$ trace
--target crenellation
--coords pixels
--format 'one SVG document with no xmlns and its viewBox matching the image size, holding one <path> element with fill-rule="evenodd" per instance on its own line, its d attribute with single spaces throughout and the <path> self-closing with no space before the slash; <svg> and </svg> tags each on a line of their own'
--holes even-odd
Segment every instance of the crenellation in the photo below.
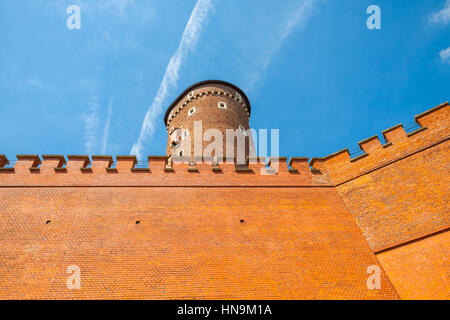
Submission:
<svg viewBox="0 0 450 320">
<path fill-rule="evenodd" d="M 449 128 L 449 109 L 448 101 L 415 117 L 416 121 L 421 127 L 411 132 L 407 133 L 404 129 L 401 123 L 385 130 L 382 133 L 387 143 L 382 144 L 377 135 L 368 138 L 363 140 L 358 143 L 364 153 L 352 158 L 347 148 L 322 158 L 312 158 L 310 162 L 311 167 L 318 169 L 326 173 L 334 182 L 338 184 L 369 171 L 379 167 L 415 152 L 422 148 L 426 148 L 434 143 L 440 143 L 448 138 L 450 133 Z"/>
<path fill-rule="evenodd" d="M 255 173 L 259 174 L 266 171 L 266 158 L 264 157 L 247 157 L 247 164 L 248 168 L 255 172 Z"/>
<path fill-rule="evenodd" d="M 116 156 L 116 162 L 117 160 L 116 167 L 116 168 L 119 173 L 131 171 L 131 168 L 135 168 L 134 167 L 137 162 L 137 160 L 136 156 L 132 155 L 119 155 L 121 156 Z"/>
<path fill-rule="evenodd" d="M 148 162 L 149 168 L 151 173 L 160 174 L 162 174 L 163 173 L 167 163 L 167 157 L 165 156 L 148 156 Z"/>
<path fill-rule="evenodd" d="M 187 173 L 188 172 L 187 170 L 191 165 L 191 161 L 190 157 L 182 156 L 183 157 L 179 157 L 172 159 L 170 167 L 172 168 L 174 173 L 179 174 Z"/>
<path fill-rule="evenodd" d="M 67 157 L 68 161 L 66 167 L 68 173 L 74 173 L 76 174 L 81 172 L 83 168 L 87 168 L 87 166 L 91 164 L 91 162 L 88 155 L 68 155 Z"/>
<path fill-rule="evenodd" d="M 216 96 L 226 97 L 235 101 L 239 102 L 239 103 L 245 111 L 245 112 L 248 118 L 250 114 L 250 113 L 248 108 L 246 104 L 242 99 L 238 99 L 238 98 L 226 92 L 222 91 L 204 91 L 197 94 L 190 98 L 187 98 L 185 102 L 183 104 L 176 108 L 172 110 L 169 114 L 167 122 L 167 126 L 169 126 L 180 112 L 185 107 L 192 101 L 202 97 L 211 95 Z"/>
<path fill-rule="evenodd" d="M 365 153 L 362 153 L 350 159 L 350 162 L 355 162 L 359 160 L 364 158 L 370 154 L 363 152 Z"/>
<path fill-rule="evenodd" d="M 94 173 L 102 173 L 107 172 L 107 168 L 110 168 L 113 163 L 113 159 L 111 155 L 93 155 L 92 158 L 92 166 L 91 166 Z"/>
<path fill-rule="evenodd" d="M 288 171 L 292 172 L 296 172 L 298 173 L 303 172 L 307 173 L 306 172 L 310 171 L 310 167 L 308 162 L 309 158 L 307 157 L 291 157 L 289 160 L 288 165 L 292 168 Z"/>
<path fill-rule="evenodd" d="M 167 184 L 183 186 L 187 184 L 200 185 L 262 185 L 281 185 L 304 186 L 323 185 L 323 179 L 313 181 L 311 171 L 307 164 L 307 158 L 292 158 L 289 163 L 297 169 L 288 168 L 287 157 L 270 158 L 266 165 L 264 157 L 248 157 L 246 164 L 239 164 L 235 161 L 218 162 L 211 160 L 194 162 L 188 157 L 169 159 L 165 156 L 148 156 L 148 167 L 135 167 L 137 160 L 135 156 L 117 156 L 115 168 L 112 156 L 96 155 L 90 157 L 86 155 L 69 155 L 67 163 L 63 155 L 44 155 L 41 167 L 36 166 L 41 162 L 38 155 L 20 155 L 15 170 L 0 170 L 4 173 L 0 179 L 0 185 L 78 185 L 88 186 L 105 185 L 154 185 L 159 186 Z M 32 170 L 30 175 L 30 168 L 37 168 Z M 296 164 L 302 162 L 302 166 Z"/>
<path fill-rule="evenodd" d="M 66 161 L 63 155 L 42 155 L 42 159 L 43 159 L 42 163 L 40 166 L 40 171 L 45 174 L 51 174 L 55 173 L 59 169 L 63 169 L 63 167 L 66 163 Z"/>
<path fill-rule="evenodd" d="M 270 170 L 276 172 L 274 173 L 279 173 L 283 174 L 285 173 L 289 173 L 289 171 L 287 163 L 287 157 L 271 157 L 268 159 L 267 166 L 269 166 Z"/>
<path fill-rule="evenodd" d="M 415 121 L 422 127 L 426 127 L 432 129 L 436 129 L 440 130 L 444 129 L 446 134 L 449 134 L 450 130 L 449 124 L 450 114 L 449 102 L 447 101 L 414 117 Z"/>
<path fill-rule="evenodd" d="M 25 173 L 36 172 L 37 167 L 38 168 L 41 163 L 41 161 L 38 155 L 16 155 L 17 161 L 14 167 L 15 172 L 20 174 L 21 173 Z"/>
<path fill-rule="evenodd" d="M 425 130 L 427 130 L 427 127 L 421 127 L 413 131 L 407 133 L 408 138 L 409 137 Z"/>
<path fill-rule="evenodd" d="M 370 153 L 379 149 L 383 148 L 381 143 L 378 137 L 378 135 L 375 135 L 371 137 L 361 141 L 358 144 L 362 150 L 363 150 L 367 153 Z"/>
<path fill-rule="evenodd" d="M 37 183 L 40 174 L 53 178 L 52 183 L 58 183 L 58 179 L 66 179 L 70 182 L 73 177 L 78 176 L 77 183 L 88 184 L 107 183 L 117 184 L 117 174 L 125 180 L 140 177 L 152 184 L 175 183 L 178 178 L 182 181 L 188 178 L 191 183 L 198 184 L 207 182 L 211 184 L 220 183 L 224 184 L 247 183 L 263 184 L 267 183 L 295 185 L 322 185 L 339 184 L 405 156 L 421 148 L 427 148 L 429 144 L 437 141 L 436 137 L 448 131 L 448 126 L 442 124 L 449 123 L 445 117 L 448 113 L 448 102 L 416 117 L 417 121 L 428 126 L 420 128 L 408 136 L 400 124 L 383 131 L 387 142 L 383 145 L 376 134 L 358 143 L 364 153 L 352 159 L 347 148 L 322 158 L 313 158 L 308 162 L 308 157 L 292 157 L 287 164 L 287 157 L 271 158 L 265 164 L 265 158 L 247 157 L 246 164 L 238 165 L 235 160 L 216 163 L 210 159 L 199 159 L 194 162 L 187 156 L 172 159 L 165 156 L 148 156 L 148 167 L 136 167 L 137 157 L 130 155 L 118 155 L 114 166 L 113 157 L 109 155 L 93 155 L 92 160 L 86 155 L 67 155 L 67 162 L 63 155 L 42 155 L 42 162 L 38 155 L 17 155 L 17 161 L 13 167 L 5 167 L 9 162 L 6 156 L 0 155 L 0 172 L 4 173 L 1 177 L 20 177 L 19 180 L 34 173 L 27 183 Z M 441 125 L 436 127 L 430 120 L 438 121 Z M 437 143 L 445 142 L 449 136 L 440 139 Z M 67 180 L 60 180 L 62 184 Z M 139 183 L 139 179 L 132 183 Z"/>
<path fill-rule="evenodd" d="M 351 159 L 350 156 L 349 150 L 346 148 L 339 151 L 324 157 L 315 157 L 311 158 L 310 162 L 310 166 L 317 169 L 321 170 L 320 165 L 318 166 L 315 164 L 320 163 L 349 163 Z"/>
<path fill-rule="evenodd" d="M 403 127 L 403 124 L 400 123 L 390 128 L 383 131 L 382 133 L 386 141 L 388 141 L 394 144 L 398 143 L 402 143 L 404 141 L 408 138 L 407 134 Z"/>
<path fill-rule="evenodd" d="M 0 155 L 0 168 L 4 168 L 5 165 L 9 164 L 9 161 L 5 155 L 1 154 Z"/>
</svg>

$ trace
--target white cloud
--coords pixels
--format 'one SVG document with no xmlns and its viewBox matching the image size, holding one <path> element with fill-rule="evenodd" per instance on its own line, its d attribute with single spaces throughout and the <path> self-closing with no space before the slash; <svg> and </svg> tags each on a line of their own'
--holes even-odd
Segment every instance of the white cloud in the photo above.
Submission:
<svg viewBox="0 0 450 320">
<path fill-rule="evenodd" d="M 108 112 L 103 133 L 102 146 L 102 148 L 101 153 L 105 155 L 106 151 L 108 140 L 110 125 L 111 118 L 112 114 L 112 109 L 113 99 L 110 99 L 108 106 Z"/>
<path fill-rule="evenodd" d="M 317 0 L 305 0 L 286 17 L 283 18 L 279 28 L 277 28 L 273 37 L 267 43 L 266 49 L 262 54 L 259 68 L 256 72 L 252 73 L 245 87 L 245 91 L 250 91 L 255 84 L 261 77 L 263 73 L 270 63 L 273 57 L 282 46 L 288 36 L 293 32 L 305 26 L 305 25 L 313 11 L 314 5 Z"/>
<path fill-rule="evenodd" d="M 85 123 L 84 133 L 85 135 L 85 143 L 84 150 L 85 148 L 85 153 L 89 154 L 93 154 L 96 148 L 96 144 L 97 134 L 99 122 L 98 108 L 99 108 L 98 100 L 97 96 L 94 95 L 91 100 L 89 104 L 89 108 L 88 113 L 84 114 L 83 116 Z"/>
<path fill-rule="evenodd" d="M 442 50 L 439 53 L 441 60 L 441 62 L 445 63 L 449 63 L 450 65 L 450 47 L 447 48 Z"/>
<path fill-rule="evenodd" d="M 430 20 L 433 22 L 437 23 L 441 23 L 445 24 L 450 22 L 450 0 L 447 0 L 443 8 L 438 12 L 432 15 L 431 14 Z"/>
<path fill-rule="evenodd" d="M 139 159 L 142 158 L 142 149 L 147 141 L 151 138 L 155 128 L 155 121 L 160 121 L 160 115 L 162 114 L 163 104 L 170 90 L 176 87 L 179 76 L 179 70 L 189 52 L 195 47 L 201 31 L 213 7 L 211 0 L 198 0 L 193 10 L 183 33 L 181 40 L 177 49 L 170 60 L 156 95 L 145 116 L 141 129 L 139 137 L 131 149 L 131 154 L 137 155 Z"/>
</svg>

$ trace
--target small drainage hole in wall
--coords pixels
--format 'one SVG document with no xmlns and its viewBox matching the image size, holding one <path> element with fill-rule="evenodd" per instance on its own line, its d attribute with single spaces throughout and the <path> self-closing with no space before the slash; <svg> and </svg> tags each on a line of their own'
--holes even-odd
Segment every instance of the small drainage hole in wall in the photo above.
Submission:
<svg viewBox="0 0 450 320">
<path fill-rule="evenodd" d="M 139 225 L 140 223 L 140 221 L 136 221 L 136 225 Z"/>
<path fill-rule="evenodd" d="M 244 223 L 244 220 L 242 219 L 241 218 L 240 223 Z"/>
<path fill-rule="evenodd" d="M 46 224 L 50 224 L 50 222 L 52 221 L 48 220 L 47 219 Z"/>
</svg>

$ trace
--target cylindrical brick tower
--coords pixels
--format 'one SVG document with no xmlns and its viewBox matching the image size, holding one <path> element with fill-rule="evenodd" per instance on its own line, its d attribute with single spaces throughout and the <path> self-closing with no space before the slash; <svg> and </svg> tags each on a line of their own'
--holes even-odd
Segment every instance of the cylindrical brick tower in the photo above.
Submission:
<svg viewBox="0 0 450 320">
<path fill-rule="evenodd" d="M 210 155 L 218 162 L 225 160 L 230 161 L 232 157 L 240 162 L 249 156 L 255 156 L 252 137 L 249 128 L 249 119 L 251 110 L 249 100 L 243 91 L 233 84 L 218 80 L 208 80 L 193 84 L 181 93 L 167 109 L 164 118 L 168 133 L 167 156 L 173 159 L 178 157 L 187 158 L 196 162 L 203 160 L 208 160 L 206 155 Z M 222 143 L 215 144 L 216 148 L 211 149 L 211 144 L 217 140 L 222 135 Z"/>
</svg>

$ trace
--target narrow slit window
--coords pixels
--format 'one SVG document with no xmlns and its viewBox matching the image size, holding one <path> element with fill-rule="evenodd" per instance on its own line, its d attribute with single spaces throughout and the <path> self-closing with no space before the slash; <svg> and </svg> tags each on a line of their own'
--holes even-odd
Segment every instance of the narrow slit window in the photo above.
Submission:
<svg viewBox="0 0 450 320">
<path fill-rule="evenodd" d="M 241 132 L 242 133 L 245 135 L 246 135 L 246 131 L 244 127 L 241 125 L 239 125 L 239 129 Z"/>
<path fill-rule="evenodd" d="M 196 112 L 196 108 L 195 107 L 191 107 L 193 108 L 189 109 L 188 114 L 188 116 L 190 116 Z"/>
</svg>

